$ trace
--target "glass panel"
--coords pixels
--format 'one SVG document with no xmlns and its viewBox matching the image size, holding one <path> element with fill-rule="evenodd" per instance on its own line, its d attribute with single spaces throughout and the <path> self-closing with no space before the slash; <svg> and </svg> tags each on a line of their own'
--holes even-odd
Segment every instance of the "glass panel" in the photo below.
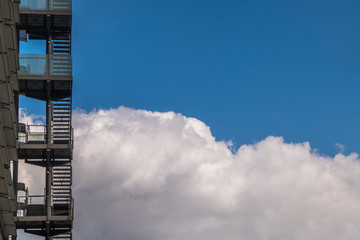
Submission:
<svg viewBox="0 0 360 240">
<path fill-rule="evenodd" d="M 45 142 L 46 140 L 46 126 L 34 125 L 30 125 L 32 126 L 26 126 L 28 127 L 27 132 L 27 142 Z"/>
<path fill-rule="evenodd" d="M 52 55 L 49 55 L 50 61 L 50 75 L 72 75 L 72 68 L 71 55 L 67 55 L 56 54 Z"/>
<path fill-rule="evenodd" d="M 47 75 L 47 56 L 44 54 L 20 54 L 19 60 L 20 64 L 20 68 L 18 72 L 19 75 Z"/>
<path fill-rule="evenodd" d="M 17 75 L 47 75 L 68 76 L 72 75 L 72 60 L 71 55 L 63 55 L 59 54 L 55 55 L 37 54 L 20 54 L 20 68 Z M 49 62 L 49 67 L 48 65 Z"/>
<path fill-rule="evenodd" d="M 21 10 L 47 10 L 47 0 L 21 0 L 20 5 L 21 6 L 19 6 Z"/>
<path fill-rule="evenodd" d="M 71 0 L 51 0 L 51 5 L 50 10 L 59 11 L 71 11 Z"/>
<path fill-rule="evenodd" d="M 23 10 L 42 10 L 65 11 L 71 11 L 71 0 L 50 0 L 49 2 L 50 6 L 47 6 L 47 0 L 21 0 L 20 5 L 20 9 Z"/>
</svg>

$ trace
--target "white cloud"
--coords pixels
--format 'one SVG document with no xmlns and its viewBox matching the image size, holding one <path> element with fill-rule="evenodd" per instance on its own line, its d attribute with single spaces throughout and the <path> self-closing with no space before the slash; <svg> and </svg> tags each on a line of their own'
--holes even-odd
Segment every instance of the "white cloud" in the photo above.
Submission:
<svg viewBox="0 0 360 240">
<path fill-rule="evenodd" d="M 74 114 L 74 125 L 76 132 L 74 163 L 74 189 L 76 208 L 74 239 L 84 240 L 101 239 L 155 240 L 216 240 L 220 239 L 275 240 L 316 240 L 320 239 L 335 240 L 348 240 L 357 239 L 360 234 L 360 164 L 357 154 L 344 155 L 340 153 L 333 158 L 320 155 L 313 151 L 308 143 L 285 143 L 281 137 L 269 137 L 262 141 L 251 145 L 243 145 L 233 154 L 228 143 L 216 141 L 212 135 L 208 126 L 199 120 L 170 112 L 166 113 L 152 112 L 121 107 L 117 109 L 95 111 L 90 113 L 80 112 Z"/>
<path fill-rule="evenodd" d="M 336 148 L 342 153 L 344 153 L 346 149 L 346 146 L 342 144 L 338 143 L 335 143 Z"/>
<path fill-rule="evenodd" d="M 45 119 L 45 117 L 41 115 L 31 114 L 27 113 L 26 109 L 24 109 L 20 108 L 19 115 L 19 117 L 20 121 L 18 122 L 24 123 L 28 125 L 44 125 Z"/>
</svg>

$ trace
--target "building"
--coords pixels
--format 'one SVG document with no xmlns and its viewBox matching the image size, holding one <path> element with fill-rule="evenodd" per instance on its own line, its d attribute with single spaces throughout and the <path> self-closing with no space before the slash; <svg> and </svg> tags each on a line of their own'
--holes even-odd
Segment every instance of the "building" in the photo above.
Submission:
<svg viewBox="0 0 360 240">
<path fill-rule="evenodd" d="M 4 176 L 0 189 L 0 195 L 5 199 L 0 201 L 2 213 L 1 218 L 1 235 L 5 240 L 10 236 L 15 239 L 16 232 L 15 228 L 22 229 L 27 233 L 45 237 L 45 239 L 72 239 L 73 212 L 72 181 L 73 131 L 71 123 L 72 93 L 71 25 L 72 21 L 71 0 L 23 0 L 19 3 L 14 0 L 0 0 L 2 11 L 1 26 L 4 30 L 1 37 L 2 57 L 2 68 L 0 82 L 1 121 L 0 144 L 2 152 L 1 159 L 3 168 L 0 172 L 0 178 Z M 46 122 L 42 125 L 26 125 L 18 122 L 19 104 L 19 95 L 43 101 L 46 107 Z M 43 195 L 31 195 L 31 189 L 26 189 L 26 183 L 18 183 L 18 161 L 42 167 L 44 171 L 45 184 Z M 41 40 L 46 42 L 46 54 L 22 54 L 17 38 L 21 40 Z M 13 183 L 10 172 L 10 161 L 13 161 Z"/>
<path fill-rule="evenodd" d="M 19 21 L 18 3 L 16 1 L 4 0 L 0 0 L 0 84 L 0 172 L 0 239 L 7 239 L 11 236 L 16 236 L 16 229 L 13 215 L 16 214 L 16 202 L 14 186 L 12 182 L 11 171 L 10 167 L 11 163 L 16 163 L 18 159 L 17 154 L 17 112 L 18 104 L 14 96 L 14 92 L 19 92 L 19 87 L 17 77 L 17 72 L 19 64 L 18 59 L 18 46 L 16 34 L 16 25 Z"/>
</svg>

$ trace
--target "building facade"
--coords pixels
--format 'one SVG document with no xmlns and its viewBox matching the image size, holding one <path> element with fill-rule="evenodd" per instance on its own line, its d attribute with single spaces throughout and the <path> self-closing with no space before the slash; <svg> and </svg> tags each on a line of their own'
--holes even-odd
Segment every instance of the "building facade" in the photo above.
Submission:
<svg viewBox="0 0 360 240">
<path fill-rule="evenodd" d="M 12 163 L 16 164 L 18 160 L 17 153 L 17 114 L 18 104 L 17 99 L 14 94 L 18 92 L 19 88 L 17 76 L 17 71 L 19 67 L 18 56 L 18 47 L 16 26 L 19 22 L 19 18 L 18 1 L 0 0 L 0 85 L 0 239 L 9 239 L 9 237 L 15 238 L 16 234 L 16 228 L 14 218 L 17 208 L 16 204 L 15 189 L 12 180 L 10 167 Z"/>
</svg>

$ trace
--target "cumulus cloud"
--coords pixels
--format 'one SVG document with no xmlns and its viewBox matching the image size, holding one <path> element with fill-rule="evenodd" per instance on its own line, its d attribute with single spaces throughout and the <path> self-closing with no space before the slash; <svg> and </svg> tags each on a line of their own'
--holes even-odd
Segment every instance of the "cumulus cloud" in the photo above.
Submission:
<svg viewBox="0 0 360 240">
<path fill-rule="evenodd" d="M 305 240 L 325 239 L 332 240 L 348 240 L 357 239 L 360 234 L 360 166 L 358 154 L 347 155 L 339 154 L 334 157 L 323 156 L 313 151 L 308 143 L 285 143 L 281 137 L 269 137 L 258 143 L 242 146 L 236 151 L 231 151 L 229 143 L 218 141 L 212 135 L 209 127 L 199 120 L 171 112 L 163 113 L 132 109 L 121 107 L 117 109 L 95 111 L 90 113 L 80 112 L 74 114 L 74 124 L 76 136 L 74 162 L 74 190 L 76 209 L 74 239 L 85 240 L 102 239 L 151 240 L 216 240 L 220 239 L 231 240 L 245 239 L 250 240 Z"/>
</svg>

